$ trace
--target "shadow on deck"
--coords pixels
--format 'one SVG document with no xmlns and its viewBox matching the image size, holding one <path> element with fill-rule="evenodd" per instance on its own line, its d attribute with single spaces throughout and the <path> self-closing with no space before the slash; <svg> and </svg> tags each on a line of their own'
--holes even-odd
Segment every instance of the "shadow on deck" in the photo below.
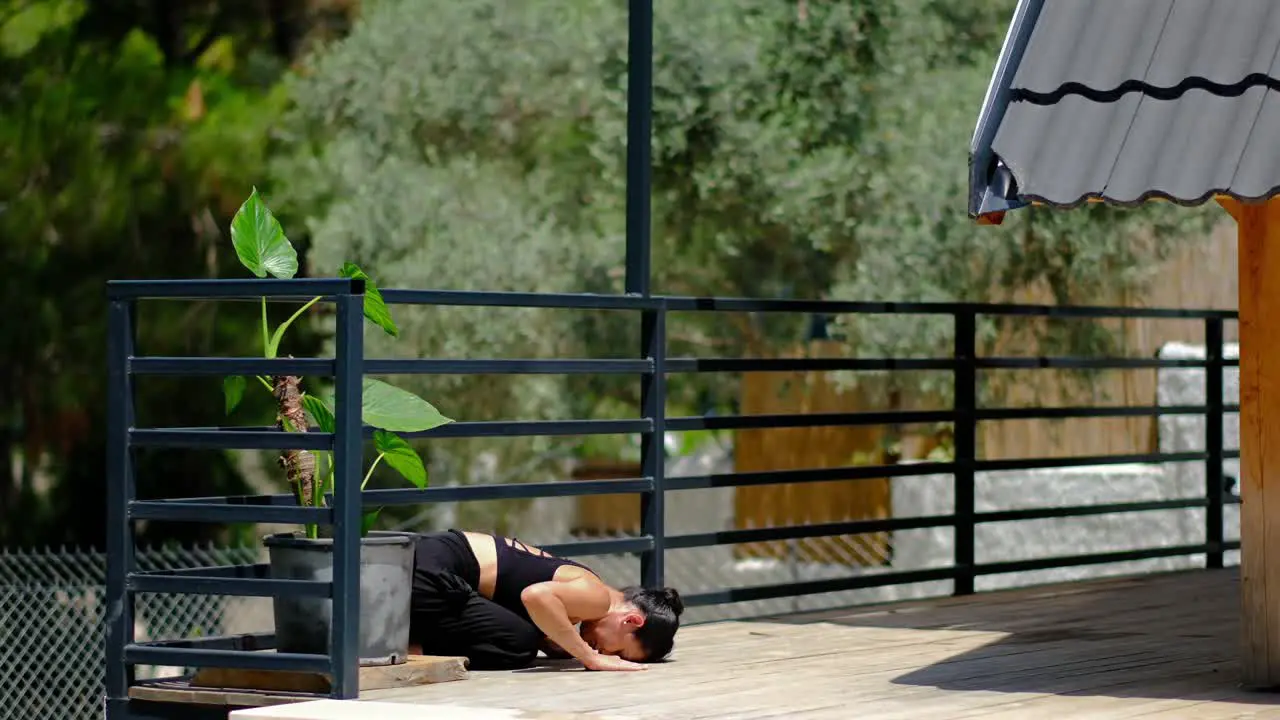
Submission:
<svg viewBox="0 0 1280 720">
<path fill-rule="evenodd" d="M 1213 707 L 1196 704 L 1222 700 L 1280 712 L 1280 695 L 1238 689 L 1239 568 L 1214 571 L 1194 571 L 1049 586 L 968 597 L 776 618 L 772 622 L 804 625 L 821 623 L 853 628 L 901 629 L 934 633 L 992 633 L 992 640 L 892 678 L 893 685 L 926 687 L 961 693 L 1009 693 L 1042 696 L 1178 700 L 1170 708 L 1185 707 L 1191 718 Z M 1026 705 L 1017 703 L 1004 709 L 1014 711 Z"/>
</svg>

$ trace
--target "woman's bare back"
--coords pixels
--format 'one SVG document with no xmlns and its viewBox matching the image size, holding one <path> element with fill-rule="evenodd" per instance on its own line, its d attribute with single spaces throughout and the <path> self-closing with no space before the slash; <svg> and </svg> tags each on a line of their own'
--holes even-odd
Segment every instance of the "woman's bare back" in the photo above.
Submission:
<svg viewBox="0 0 1280 720">
<path fill-rule="evenodd" d="M 463 531 L 478 562 L 480 569 L 479 592 L 484 598 L 493 599 L 497 581 L 497 549 L 494 536 L 489 534 L 467 531 Z M 594 577 L 592 574 L 581 568 L 573 565 L 561 565 L 555 572 L 554 579 L 558 581 L 567 581 L 588 575 Z M 501 538 L 508 546 L 527 551 L 533 554 L 548 557 L 553 556 L 538 547 L 515 541 L 510 538 Z"/>
</svg>

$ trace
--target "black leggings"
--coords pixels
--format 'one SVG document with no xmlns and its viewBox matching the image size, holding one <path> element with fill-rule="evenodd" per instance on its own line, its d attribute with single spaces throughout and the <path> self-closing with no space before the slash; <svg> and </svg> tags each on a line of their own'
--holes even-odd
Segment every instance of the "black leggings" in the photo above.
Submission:
<svg viewBox="0 0 1280 720">
<path fill-rule="evenodd" d="M 477 670 L 517 669 L 529 666 L 536 657 L 543 634 L 530 622 L 478 593 L 480 568 L 465 536 L 457 529 L 418 535 L 415 548 L 415 562 L 410 621 L 410 642 L 421 646 L 423 654 L 467 657 L 471 668 Z"/>
</svg>

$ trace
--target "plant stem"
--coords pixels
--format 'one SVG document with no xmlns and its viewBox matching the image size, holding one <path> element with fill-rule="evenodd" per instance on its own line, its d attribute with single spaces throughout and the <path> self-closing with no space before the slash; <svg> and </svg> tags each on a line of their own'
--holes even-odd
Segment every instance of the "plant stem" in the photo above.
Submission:
<svg viewBox="0 0 1280 720">
<path fill-rule="evenodd" d="M 267 308 L 267 302 L 265 296 L 261 298 L 261 312 L 263 349 L 264 355 L 268 358 L 272 358 L 269 347 L 270 343 L 269 339 L 270 333 L 268 325 Z"/>
<path fill-rule="evenodd" d="M 274 388 L 268 379 L 263 376 L 256 376 L 259 382 L 270 392 L 274 393 Z"/>
<path fill-rule="evenodd" d="M 316 479 L 313 484 L 313 492 L 312 505 L 315 507 L 321 507 L 325 492 L 328 484 L 327 480 L 332 472 L 333 468 L 331 459 L 327 451 L 320 451 L 316 453 Z"/>
<path fill-rule="evenodd" d="M 306 303 L 278 327 L 268 341 L 268 351 L 272 357 L 278 355 L 278 349 L 284 333 L 291 324 L 305 311 L 321 299 L 321 296 L 317 296 Z"/>
<path fill-rule="evenodd" d="M 371 477 L 374 470 L 385 454 L 384 453 L 380 453 L 368 470 L 361 484 L 361 490 L 363 491 L 365 486 Z"/>
</svg>

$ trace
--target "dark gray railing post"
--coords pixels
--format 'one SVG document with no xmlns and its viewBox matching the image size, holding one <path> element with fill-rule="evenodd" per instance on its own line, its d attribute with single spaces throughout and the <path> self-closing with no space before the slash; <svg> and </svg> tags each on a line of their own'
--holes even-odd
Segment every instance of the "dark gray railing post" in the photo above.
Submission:
<svg viewBox="0 0 1280 720">
<path fill-rule="evenodd" d="M 626 194 L 626 232 L 625 291 L 629 294 L 648 296 L 650 292 L 651 220 L 651 147 L 652 123 L 653 0 L 629 0 Z"/>
<path fill-rule="evenodd" d="M 108 373 L 106 472 L 107 492 L 106 525 L 107 538 L 105 680 L 108 714 L 112 718 L 123 715 L 114 706 L 127 702 L 128 689 L 133 681 L 133 667 L 125 665 L 125 647 L 134 641 L 134 617 L 133 596 L 127 587 L 127 578 L 135 564 L 133 529 L 128 517 L 128 503 L 135 498 L 135 482 L 132 450 L 130 446 L 130 431 L 135 423 L 134 382 L 128 366 L 135 346 L 135 304 L 133 300 L 112 299 L 109 304 L 107 361 Z"/>
<path fill-rule="evenodd" d="M 956 596 L 974 593 L 975 537 L 975 490 L 977 378 L 976 373 L 976 310 L 970 306 L 962 306 L 956 310 L 954 328 L 954 408 L 955 412 L 954 431 L 954 516 L 954 563 L 956 569 L 953 592 Z"/>
<path fill-rule="evenodd" d="M 642 354 L 653 361 L 653 373 L 642 377 L 641 402 L 643 416 L 652 422 L 652 431 L 642 436 L 642 475 L 653 480 L 653 490 L 641 495 L 641 533 L 653 538 L 653 549 L 642 553 L 641 568 L 642 585 L 661 588 L 665 581 L 665 454 L 664 450 L 665 428 L 665 397 L 666 308 L 647 310 L 642 313 Z"/>
<path fill-rule="evenodd" d="M 336 313 L 335 392 L 334 484 L 333 493 L 335 503 L 332 619 L 330 653 L 333 672 L 333 696 L 346 699 L 357 698 L 359 691 L 359 564 L 360 560 L 362 435 L 363 285 L 362 281 L 352 281 L 352 289 L 338 295 Z"/>
<path fill-rule="evenodd" d="M 1223 442 L 1224 406 L 1223 319 L 1214 317 L 1205 319 L 1206 364 L 1205 369 L 1206 414 L 1205 418 L 1206 438 L 1205 492 L 1207 500 L 1205 522 L 1207 551 L 1206 566 L 1210 568 L 1222 568 L 1224 564 L 1223 550 L 1224 532 L 1224 517 Z"/>
</svg>

